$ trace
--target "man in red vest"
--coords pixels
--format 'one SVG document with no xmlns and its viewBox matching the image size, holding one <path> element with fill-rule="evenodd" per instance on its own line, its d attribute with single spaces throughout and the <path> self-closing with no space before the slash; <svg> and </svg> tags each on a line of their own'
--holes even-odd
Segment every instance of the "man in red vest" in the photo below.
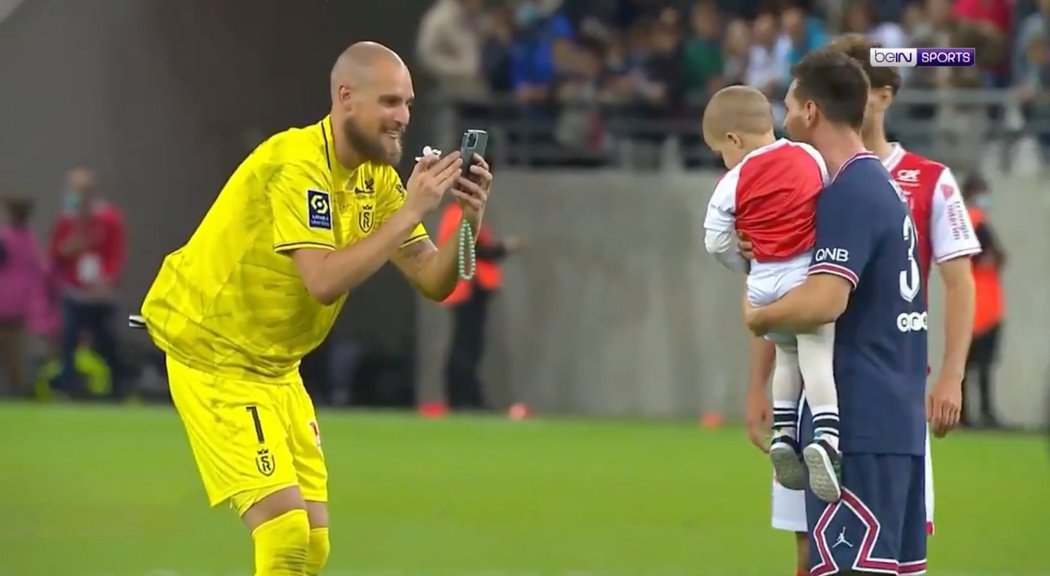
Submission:
<svg viewBox="0 0 1050 576">
<path fill-rule="evenodd" d="M 460 280 L 455 289 L 441 304 L 453 308 L 453 333 L 446 368 L 446 399 L 451 409 L 484 409 L 485 405 L 483 389 L 478 372 L 483 352 L 484 336 L 488 305 L 492 296 L 502 285 L 502 274 L 498 262 L 507 255 L 519 251 L 523 246 L 522 240 L 515 237 L 497 238 L 485 222 L 479 231 L 476 249 L 476 272 L 472 281 Z M 445 207 L 438 231 L 439 243 L 443 243 L 457 232 L 461 219 L 461 209 L 458 203 L 452 202 Z"/>
<path fill-rule="evenodd" d="M 1001 326 L 1004 316 L 1004 303 L 1001 279 L 1001 272 L 1006 262 L 1006 256 L 988 221 L 988 212 L 990 208 L 991 194 L 986 182 L 980 175 L 974 175 L 967 179 L 963 191 L 976 234 L 983 248 L 981 253 L 973 257 L 973 274 L 976 291 L 976 302 L 972 341 L 967 360 L 967 374 L 976 381 L 980 402 L 980 412 L 983 425 L 995 428 L 999 427 L 993 404 L 993 372 L 998 356 Z M 971 423 L 966 414 L 970 399 L 966 393 L 969 386 L 967 381 L 963 387 L 964 397 L 962 422 L 967 425 Z"/>
<path fill-rule="evenodd" d="M 68 393 L 76 393 L 74 355 L 85 334 L 90 336 L 93 346 L 111 369 L 113 376 L 113 397 L 119 397 L 122 391 L 120 387 L 121 364 L 118 355 L 114 321 L 116 306 L 115 288 L 124 266 L 127 242 L 123 217 L 117 208 L 101 198 L 95 173 L 81 167 L 68 173 L 63 209 L 51 237 L 50 258 L 60 283 L 62 292 L 62 371 L 58 386 Z"/>
</svg>

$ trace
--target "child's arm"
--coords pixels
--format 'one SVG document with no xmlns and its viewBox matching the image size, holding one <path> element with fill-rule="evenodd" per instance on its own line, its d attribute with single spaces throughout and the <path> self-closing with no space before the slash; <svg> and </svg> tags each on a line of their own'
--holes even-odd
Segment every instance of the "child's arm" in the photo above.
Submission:
<svg viewBox="0 0 1050 576">
<path fill-rule="evenodd" d="M 705 247 L 707 252 L 712 255 L 725 267 L 729 270 L 746 273 L 750 272 L 750 262 L 741 255 L 737 247 L 737 237 L 735 209 L 737 173 L 732 171 L 718 183 L 709 203 L 704 223 L 705 233 Z"/>
</svg>

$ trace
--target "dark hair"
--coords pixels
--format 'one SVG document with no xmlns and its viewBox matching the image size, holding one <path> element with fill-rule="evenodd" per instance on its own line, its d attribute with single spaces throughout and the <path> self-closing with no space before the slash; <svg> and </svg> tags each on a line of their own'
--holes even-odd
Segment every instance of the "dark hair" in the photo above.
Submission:
<svg viewBox="0 0 1050 576">
<path fill-rule="evenodd" d="M 902 85 L 902 78 L 898 69 L 894 67 L 875 67 L 871 65 L 870 55 L 872 48 L 881 48 L 882 45 L 871 41 L 868 37 L 862 34 L 847 34 L 836 38 L 826 48 L 844 53 L 858 62 L 867 75 L 872 88 L 880 88 L 889 87 L 895 95 Z"/>
<path fill-rule="evenodd" d="M 824 48 L 807 54 L 792 70 L 795 80 L 795 96 L 800 102 L 813 101 L 828 120 L 833 123 L 846 125 L 859 130 L 863 124 L 870 86 L 867 76 L 856 61 L 843 53 Z"/>
<path fill-rule="evenodd" d="M 0 199 L 0 205 L 6 210 L 8 219 L 13 223 L 19 225 L 23 225 L 27 223 L 31 214 L 33 205 L 29 199 L 16 197 L 5 197 Z"/>
</svg>

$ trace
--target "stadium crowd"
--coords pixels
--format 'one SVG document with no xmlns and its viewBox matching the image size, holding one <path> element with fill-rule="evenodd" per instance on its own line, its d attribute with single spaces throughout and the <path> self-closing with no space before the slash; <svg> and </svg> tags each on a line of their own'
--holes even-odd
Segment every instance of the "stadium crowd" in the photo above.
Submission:
<svg viewBox="0 0 1050 576">
<path fill-rule="evenodd" d="M 515 0 L 489 6 L 482 0 L 437 0 L 420 25 L 416 54 L 423 69 L 438 83 L 457 117 L 476 122 L 503 124 L 511 141 L 550 146 L 548 157 L 603 159 L 616 141 L 663 142 L 665 134 L 678 133 L 686 146 L 700 147 L 694 135 L 704 102 L 717 90 L 729 84 L 749 84 L 779 103 L 785 94 L 792 65 L 839 33 L 863 33 L 886 47 L 976 47 L 978 67 L 906 70 L 905 88 L 1016 89 L 1016 99 L 997 107 L 954 105 L 911 107 L 908 118 L 936 120 L 945 157 L 956 166 L 975 156 L 990 119 L 1007 117 L 1006 128 L 1013 140 L 1026 129 L 1024 119 L 1050 121 L 1050 105 L 1035 98 L 1050 89 L 1050 0 L 741 0 Z M 1033 125 L 1045 154 L 1050 154 L 1050 125 Z"/>
</svg>

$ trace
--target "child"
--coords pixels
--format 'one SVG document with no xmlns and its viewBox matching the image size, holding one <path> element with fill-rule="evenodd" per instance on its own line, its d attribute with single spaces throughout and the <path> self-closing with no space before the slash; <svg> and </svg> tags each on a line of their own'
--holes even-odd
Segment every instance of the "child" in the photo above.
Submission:
<svg viewBox="0 0 1050 576">
<path fill-rule="evenodd" d="M 732 86 L 715 93 L 705 111 L 702 130 L 706 144 L 721 157 L 729 171 L 716 187 L 705 218 L 706 249 L 729 269 L 747 272 L 747 296 L 752 305 L 761 306 L 775 301 L 807 279 L 815 239 L 815 209 L 817 197 L 829 177 L 823 159 L 816 150 L 805 144 L 775 139 L 771 104 L 760 91 L 744 86 Z M 772 383 L 773 409 L 773 437 L 769 453 L 779 484 L 798 491 L 804 487 L 803 460 L 809 472 L 810 485 L 816 495 L 827 502 L 837 502 L 842 494 L 837 472 L 839 427 L 838 403 L 833 371 L 834 325 L 829 323 L 811 334 L 775 334 L 766 337 L 776 344 L 776 360 Z M 814 441 L 801 450 L 798 440 L 799 408 L 803 382 L 813 415 Z M 747 262 L 736 249 L 737 233 L 746 235 L 754 247 L 754 263 Z"/>
</svg>

